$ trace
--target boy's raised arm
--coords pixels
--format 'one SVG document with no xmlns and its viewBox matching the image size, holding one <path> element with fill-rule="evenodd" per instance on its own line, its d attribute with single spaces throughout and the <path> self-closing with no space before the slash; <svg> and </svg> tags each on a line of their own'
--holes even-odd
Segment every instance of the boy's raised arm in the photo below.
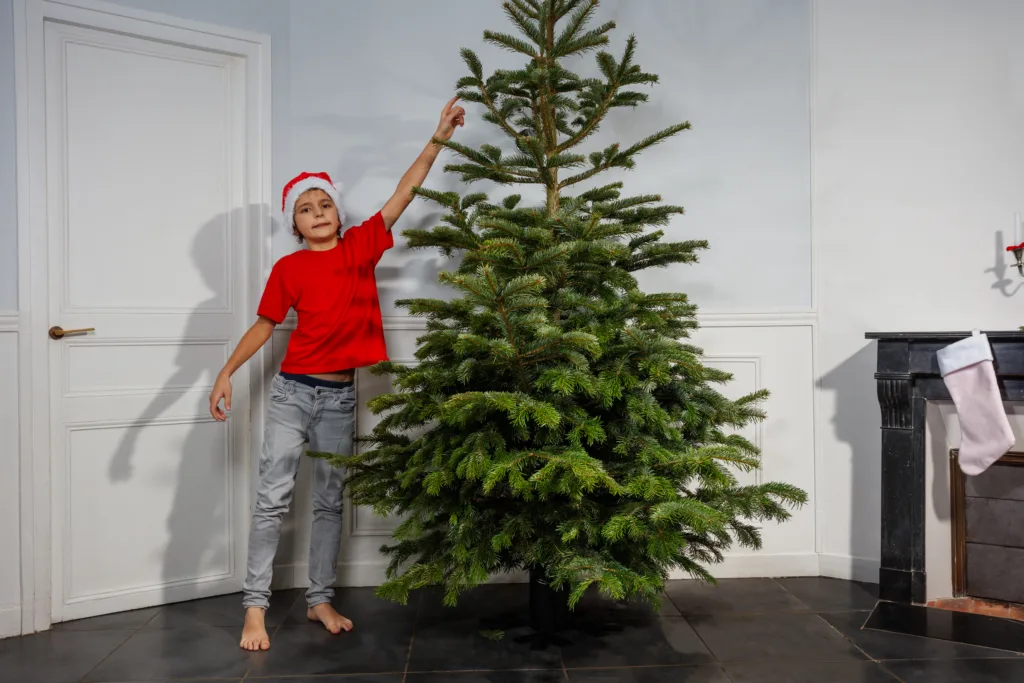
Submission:
<svg viewBox="0 0 1024 683">
<path fill-rule="evenodd" d="M 412 188 L 422 185 L 442 147 L 434 143 L 434 139 L 446 141 L 451 138 L 456 127 L 464 125 L 465 110 L 456 104 L 458 97 L 453 97 L 443 109 L 438 127 L 431 140 L 401 179 L 395 192 L 381 210 L 385 225 L 389 231 L 413 199 Z"/>
</svg>

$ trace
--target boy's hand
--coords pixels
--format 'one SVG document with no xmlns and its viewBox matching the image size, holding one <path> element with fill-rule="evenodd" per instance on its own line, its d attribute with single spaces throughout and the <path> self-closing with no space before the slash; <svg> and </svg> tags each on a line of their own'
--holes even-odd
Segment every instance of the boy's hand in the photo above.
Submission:
<svg viewBox="0 0 1024 683">
<path fill-rule="evenodd" d="M 460 106 L 455 106 L 459 96 L 455 96 L 447 103 L 442 112 L 438 128 L 433 137 L 443 141 L 449 140 L 452 136 L 457 126 L 464 126 L 465 120 L 465 110 Z"/>
<path fill-rule="evenodd" d="M 225 407 L 227 411 L 231 411 L 231 405 L 232 385 L 229 377 L 219 374 L 210 396 L 210 412 L 214 419 L 218 421 L 226 421 L 227 417 L 227 413 L 219 406 L 221 399 L 225 401 Z"/>
</svg>

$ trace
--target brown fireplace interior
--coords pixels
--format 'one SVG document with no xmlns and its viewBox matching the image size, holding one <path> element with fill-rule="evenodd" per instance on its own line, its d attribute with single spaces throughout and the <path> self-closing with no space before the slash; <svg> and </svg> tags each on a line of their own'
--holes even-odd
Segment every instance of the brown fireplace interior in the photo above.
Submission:
<svg viewBox="0 0 1024 683">
<path fill-rule="evenodd" d="M 982 474 L 972 477 L 963 474 L 958 463 L 958 450 L 950 452 L 953 549 L 952 561 L 954 600 L 939 601 L 933 606 L 1024 619 L 1024 493 L 1024 453 L 1009 452 Z"/>
</svg>

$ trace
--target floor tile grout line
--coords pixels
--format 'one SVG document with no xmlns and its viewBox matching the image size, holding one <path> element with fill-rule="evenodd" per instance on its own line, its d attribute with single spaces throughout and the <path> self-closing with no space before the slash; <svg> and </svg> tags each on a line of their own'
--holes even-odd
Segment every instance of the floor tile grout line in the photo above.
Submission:
<svg viewBox="0 0 1024 683">
<path fill-rule="evenodd" d="M 808 608 L 812 612 L 816 613 L 809 604 L 787 588 L 777 577 L 769 577 L 772 582 L 776 585 L 786 594 L 794 598 L 798 602 Z"/>
<path fill-rule="evenodd" d="M 422 612 L 424 596 L 421 594 L 416 596 L 416 611 L 413 620 L 412 632 L 410 638 L 406 661 L 402 673 L 402 683 L 406 683 L 408 674 L 415 637 Z"/>
<path fill-rule="evenodd" d="M 805 663 L 826 664 L 839 664 L 864 663 L 864 660 L 836 659 L 812 660 L 796 657 L 798 658 L 772 659 L 742 659 L 718 660 L 703 662 L 664 664 L 625 665 L 615 665 L 584 667 L 569 667 L 569 671 L 593 671 L 629 669 L 694 669 L 713 666 L 721 668 L 734 665 L 752 665 L 801 664 Z"/>
<path fill-rule="evenodd" d="M 165 606 L 161 605 L 154 612 L 152 616 L 141 624 L 135 629 L 131 633 L 127 638 L 115 647 L 99 662 L 91 669 L 78 680 L 83 681 L 91 674 L 95 671 L 126 643 L 133 637 L 138 634 L 158 616 Z"/>
<path fill-rule="evenodd" d="M 416 675 L 427 674 L 452 674 L 485 673 L 526 672 L 557 672 L 561 670 L 556 668 L 537 666 L 526 666 L 528 667 L 508 668 L 476 668 L 454 669 L 428 669 L 411 671 L 407 673 Z M 602 667 L 605 669 L 613 670 L 639 668 L 650 668 L 654 666 L 662 666 L 666 668 L 692 668 L 693 665 L 652 665 L 648 667 Z M 341 674 L 342 676 L 353 675 L 368 675 L 366 674 Z M 584 671 L 587 669 L 574 669 L 568 670 L 579 671 Z M 326 674 L 329 675 L 339 675 L 337 674 Z"/>
<path fill-rule="evenodd" d="M 701 635 L 694 624 L 686 617 L 682 617 L 687 625 L 705 648 L 709 654 L 716 663 L 720 661 L 718 657 Z"/>
<path fill-rule="evenodd" d="M 85 680 L 123 646 L 133 637 L 138 634 L 140 629 L 136 629 L 130 633 L 127 637 L 116 646 L 93 667 L 80 678 L 78 679 L 81 683 Z"/>
<path fill-rule="evenodd" d="M 869 660 L 877 664 L 881 663 L 868 653 L 849 637 L 841 631 L 834 625 L 824 618 L 819 614 L 815 614 L 816 617 L 830 629 L 836 633 L 842 638 L 848 642 L 858 651 L 862 654 Z"/>
<path fill-rule="evenodd" d="M 821 621 L 847 641 L 855 648 L 876 665 L 884 672 L 900 683 L 904 683 L 902 679 L 889 670 L 881 661 L 873 657 L 849 637 L 844 634 L 835 626 L 819 614 L 815 614 Z"/>
<path fill-rule="evenodd" d="M 413 649 L 416 632 L 416 624 L 414 623 L 412 632 L 410 636 L 409 644 L 407 652 L 407 656 L 405 664 L 403 668 L 402 677 L 402 683 L 405 683 L 408 673 L 411 657 L 412 649 Z"/>
</svg>

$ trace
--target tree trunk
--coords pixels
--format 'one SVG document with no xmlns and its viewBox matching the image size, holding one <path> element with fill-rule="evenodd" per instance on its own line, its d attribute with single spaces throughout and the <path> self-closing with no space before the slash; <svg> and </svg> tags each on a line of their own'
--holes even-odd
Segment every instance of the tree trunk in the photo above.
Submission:
<svg viewBox="0 0 1024 683">
<path fill-rule="evenodd" d="M 569 593 L 566 589 L 556 590 L 551 586 L 551 582 L 542 569 L 536 567 L 530 569 L 529 575 L 530 587 L 529 603 L 530 609 L 530 626 L 537 634 L 554 634 L 566 628 L 569 624 L 570 611 L 568 604 Z"/>
</svg>

